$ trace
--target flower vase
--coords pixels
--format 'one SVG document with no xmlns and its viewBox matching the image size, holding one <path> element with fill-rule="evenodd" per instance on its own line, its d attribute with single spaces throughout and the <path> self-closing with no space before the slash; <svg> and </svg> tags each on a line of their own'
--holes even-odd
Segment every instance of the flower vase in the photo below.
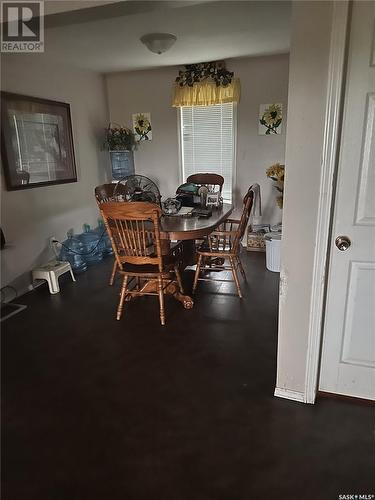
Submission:
<svg viewBox="0 0 375 500">
<path fill-rule="evenodd" d="M 111 163 L 112 181 L 118 181 L 122 179 L 127 176 L 135 174 L 134 161 L 134 156 L 133 151 L 109 151 L 110 155 Z"/>
</svg>

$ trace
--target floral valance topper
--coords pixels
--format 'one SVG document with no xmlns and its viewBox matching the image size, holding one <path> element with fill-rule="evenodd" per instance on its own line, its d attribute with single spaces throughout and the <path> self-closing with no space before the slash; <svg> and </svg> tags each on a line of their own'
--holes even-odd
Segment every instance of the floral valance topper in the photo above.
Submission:
<svg viewBox="0 0 375 500">
<path fill-rule="evenodd" d="M 186 65 L 184 70 L 180 70 L 175 82 L 181 87 L 188 86 L 192 88 L 194 84 L 199 83 L 208 79 L 212 80 L 218 86 L 226 87 L 231 84 L 234 74 L 234 73 L 226 70 L 224 61 L 215 62 L 211 62 Z"/>
<path fill-rule="evenodd" d="M 226 70 L 224 62 L 210 62 L 186 65 L 184 70 L 180 70 L 174 84 L 172 107 L 191 106 L 205 106 L 233 102 L 239 102 L 240 96 L 240 82 L 238 78 L 234 78 L 234 73 Z"/>
</svg>

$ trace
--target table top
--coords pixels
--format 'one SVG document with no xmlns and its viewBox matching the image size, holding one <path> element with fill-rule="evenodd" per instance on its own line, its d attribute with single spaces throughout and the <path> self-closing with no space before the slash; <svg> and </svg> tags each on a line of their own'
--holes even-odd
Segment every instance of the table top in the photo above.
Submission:
<svg viewBox="0 0 375 500">
<path fill-rule="evenodd" d="M 212 213 L 211 217 L 207 218 L 192 216 L 185 217 L 179 216 L 163 216 L 161 220 L 161 239 L 178 240 L 191 240 L 203 238 L 209 234 L 229 216 L 233 210 L 233 206 L 229 204 L 223 204 L 220 208 L 212 207 Z"/>
</svg>

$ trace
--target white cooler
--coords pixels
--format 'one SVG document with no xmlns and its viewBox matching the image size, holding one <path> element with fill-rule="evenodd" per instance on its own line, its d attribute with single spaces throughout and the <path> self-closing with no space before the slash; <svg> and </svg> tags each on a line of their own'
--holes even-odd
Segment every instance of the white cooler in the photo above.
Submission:
<svg viewBox="0 0 375 500">
<path fill-rule="evenodd" d="M 266 268 L 273 272 L 280 272 L 281 252 L 281 233 L 277 232 L 271 232 L 265 234 L 266 249 Z"/>
</svg>

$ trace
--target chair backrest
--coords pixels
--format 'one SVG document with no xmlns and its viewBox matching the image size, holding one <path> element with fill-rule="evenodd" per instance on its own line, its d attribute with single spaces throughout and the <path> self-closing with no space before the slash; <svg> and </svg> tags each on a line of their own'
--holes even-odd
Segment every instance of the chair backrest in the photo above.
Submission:
<svg viewBox="0 0 375 500">
<path fill-rule="evenodd" d="M 116 202 L 110 202 L 99 204 L 100 211 L 111 240 L 112 246 L 120 269 L 123 269 L 123 265 L 127 263 L 139 265 L 148 264 L 158 265 L 161 272 L 163 268 L 163 264 L 160 237 L 160 224 L 161 210 L 159 206 L 155 204 L 146 202 L 134 202 L 130 203 Z"/>
<path fill-rule="evenodd" d="M 213 173 L 198 173 L 190 175 L 187 179 L 187 182 L 196 184 L 201 185 L 206 185 L 210 192 L 214 192 L 216 187 L 220 187 L 219 188 L 220 195 L 222 192 L 222 188 L 224 183 L 224 179 L 221 175 Z"/>
<path fill-rule="evenodd" d="M 250 188 L 244 200 L 243 208 L 240 220 L 234 220 L 230 218 L 223 223 L 218 231 L 214 231 L 208 238 L 210 249 L 212 252 L 219 251 L 229 251 L 234 256 L 239 250 L 239 246 L 244 235 L 246 229 L 253 203 L 253 193 Z"/>
<path fill-rule="evenodd" d="M 120 196 L 125 197 L 126 191 L 123 185 L 119 185 L 116 183 L 109 183 L 97 186 L 94 191 L 95 197 L 98 204 L 105 203 L 111 201 L 118 201 Z M 116 188 L 116 195 L 114 192 Z"/>
<path fill-rule="evenodd" d="M 253 192 L 250 187 L 244 198 L 243 209 L 239 224 L 237 229 L 237 233 L 233 244 L 234 250 L 237 251 L 240 243 L 244 235 L 249 219 L 253 203 Z"/>
<path fill-rule="evenodd" d="M 252 186 L 250 186 L 243 199 L 243 205 L 245 205 L 247 201 L 247 200 L 251 195 L 254 196 L 252 189 Z"/>
</svg>

